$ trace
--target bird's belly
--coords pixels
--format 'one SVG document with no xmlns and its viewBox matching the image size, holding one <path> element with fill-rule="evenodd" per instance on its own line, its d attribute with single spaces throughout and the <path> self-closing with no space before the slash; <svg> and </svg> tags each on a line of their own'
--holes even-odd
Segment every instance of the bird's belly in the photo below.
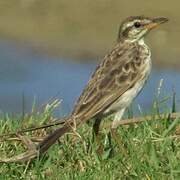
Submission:
<svg viewBox="0 0 180 180">
<path fill-rule="evenodd" d="M 105 113 L 113 111 L 112 112 L 120 111 L 118 110 L 125 108 L 126 108 L 130 105 L 133 100 L 138 94 L 140 92 L 144 85 L 145 81 L 143 82 L 137 82 L 135 85 L 135 86 L 128 90 L 120 97 L 105 111 Z"/>
</svg>

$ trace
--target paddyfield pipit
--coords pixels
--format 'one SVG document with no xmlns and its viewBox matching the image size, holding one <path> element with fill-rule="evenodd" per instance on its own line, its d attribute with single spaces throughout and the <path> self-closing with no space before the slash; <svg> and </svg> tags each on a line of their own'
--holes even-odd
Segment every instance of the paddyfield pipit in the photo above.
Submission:
<svg viewBox="0 0 180 180">
<path fill-rule="evenodd" d="M 123 21 L 120 27 L 119 31 L 117 44 L 115 46 L 103 59 L 99 66 L 98 66 L 84 89 L 75 106 L 71 114 L 67 117 L 64 126 L 56 130 L 49 135 L 40 143 L 38 147 L 39 153 L 45 152 L 60 137 L 66 133 L 72 131 L 76 127 L 90 119 L 93 118 L 95 119 L 94 130 L 97 135 L 102 117 L 112 114 L 114 114 L 114 119 L 111 127 L 113 131 L 117 128 L 118 121 L 120 121 L 126 109 L 141 90 L 145 84 L 147 80 L 151 70 L 151 54 L 150 50 L 144 41 L 144 37 L 150 30 L 165 22 L 169 20 L 164 17 L 152 18 L 141 16 L 132 16 L 134 17 L 129 17 Z"/>
</svg>

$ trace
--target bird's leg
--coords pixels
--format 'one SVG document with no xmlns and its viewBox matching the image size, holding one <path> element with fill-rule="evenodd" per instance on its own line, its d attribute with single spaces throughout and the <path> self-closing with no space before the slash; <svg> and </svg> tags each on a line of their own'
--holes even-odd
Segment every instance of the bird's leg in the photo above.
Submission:
<svg viewBox="0 0 180 180">
<path fill-rule="evenodd" d="M 103 119 L 99 118 L 97 118 L 96 117 L 95 122 L 93 126 L 93 131 L 96 137 L 97 136 L 99 135 L 99 132 L 101 121 Z"/>
<path fill-rule="evenodd" d="M 120 136 L 117 132 L 118 124 L 119 121 L 121 121 L 121 119 L 124 113 L 125 109 L 126 108 L 122 109 L 116 113 L 113 121 L 111 127 L 111 133 L 113 138 L 116 142 L 120 150 L 124 153 L 126 153 L 123 142 Z"/>
<path fill-rule="evenodd" d="M 99 147 L 98 146 L 97 152 L 100 154 L 103 150 L 103 145 L 101 141 L 101 134 L 99 132 L 100 126 L 102 119 L 103 118 L 99 117 L 97 119 L 96 117 L 93 127 L 93 132 L 94 138 Z"/>
</svg>

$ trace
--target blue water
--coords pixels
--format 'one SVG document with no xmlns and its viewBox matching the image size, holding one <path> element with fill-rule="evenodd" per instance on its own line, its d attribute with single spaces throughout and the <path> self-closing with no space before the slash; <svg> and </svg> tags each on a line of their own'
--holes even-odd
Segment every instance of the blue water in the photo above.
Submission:
<svg viewBox="0 0 180 180">
<path fill-rule="evenodd" d="M 5 112 L 12 112 L 17 113 L 22 112 L 23 106 L 23 95 L 25 105 L 24 107 L 26 112 L 30 112 L 34 99 L 36 99 L 37 106 L 39 106 L 47 101 L 56 95 L 58 98 L 63 100 L 61 107 L 58 110 L 58 115 L 64 115 L 71 111 L 74 103 L 80 94 L 96 65 L 95 61 L 82 63 L 78 63 L 74 61 L 60 59 L 46 56 L 41 53 L 35 51 L 30 48 L 19 46 L 14 42 L 2 40 L 0 42 L 0 111 Z M 172 69 L 156 69 L 155 66 L 147 85 L 136 100 L 133 105 L 137 110 L 137 103 L 141 106 L 143 112 L 147 112 L 151 109 L 153 101 L 157 95 L 157 90 L 160 79 L 164 79 L 164 81 L 161 89 L 161 93 L 158 99 L 161 100 L 165 97 L 171 97 L 173 88 L 177 94 L 177 103 L 178 103 L 180 88 L 180 72 Z M 161 108 L 164 109 L 171 105 L 171 98 L 165 103 L 161 104 Z"/>
</svg>

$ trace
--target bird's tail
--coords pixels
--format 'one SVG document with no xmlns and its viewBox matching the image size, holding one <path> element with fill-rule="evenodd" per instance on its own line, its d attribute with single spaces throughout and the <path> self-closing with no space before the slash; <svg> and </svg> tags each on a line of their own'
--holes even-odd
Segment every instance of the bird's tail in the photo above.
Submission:
<svg viewBox="0 0 180 180">
<path fill-rule="evenodd" d="M 41 154 L 47 151 L 58 139 L 66 133 L 72 130 L 71 123 L 71 121 L 72 123 L 71 118 L 66 119 L 66 121 L 70 123 L 66 123 L 62 126 L 64 127 L 59 128 L 54 131 L 49 135 L 39 144 L 38 149 L 40 154 Z"/>
</svg>

